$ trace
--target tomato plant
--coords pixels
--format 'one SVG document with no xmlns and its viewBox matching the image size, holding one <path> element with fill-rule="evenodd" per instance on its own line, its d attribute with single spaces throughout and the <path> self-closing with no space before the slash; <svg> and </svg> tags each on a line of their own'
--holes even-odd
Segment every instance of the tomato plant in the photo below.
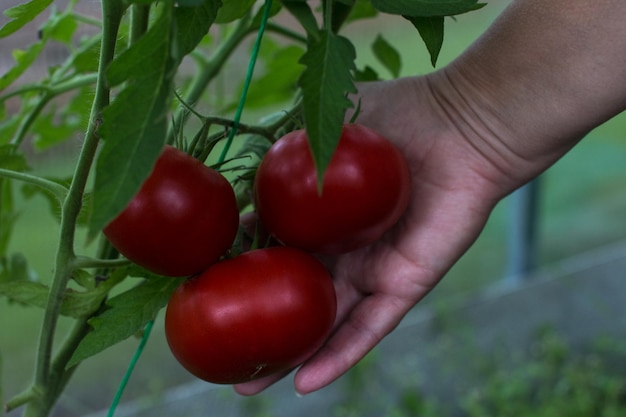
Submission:
<svg viewBox="0 0 626 417">
<path fill-rule="evenodd" d="M 153 272 L 169 276 L 184 276 L 200 272 L 225 254 L 234 241 L 238 229 L 239 215 L 235 195 L 231 185 L 221 174 L 185 153 L 167 145 L 156 162 L 154 169 L 125 209 L 110 223 L 105 227 L 104 232 L 111 243 L 127 258 Z"/>
<path fill-rule="evenodd" d="M 382 15 L 399 17 L 423 39 L 434 64 L 443 42 L 444 18 L 483 7 L 475 0 L 394 1 L 390 0 L 324 0 L 315 4 L 299 0 L 262 1 L 184 0 L 105 0 L 99 1 L 5 0 L 6 11 L 0 20 L 0 48 L 9 58 L 0 73 L 0 314 L 11 319 L 2 329 L 20 328 L 12 311 L 23 306 L 44 309 L 37 340 L 26 340 L 20 332 L 15 338 L 37 347 L 32 363 L 20 364 L 19 369 L 33 368 L 32 378 L 13 374 L 0 390 L 5 411 L 22 408 L 26 417 L 48 417 L 81 362 L 149 327 L 182 279 L 161 276 L 197 274 L 227 251 L 238 223 L 232 189 L 239 209 L 253 206 L 254 172 L 273 142 L 301 125 L 307 131 L 292 134 L 301 143 L 279 163 L 302 191 L 303 203 L 294 205 L 295 194 L 276 195 L 284 178 L 265 176 L 264 172 L 278 173 L 278 165 L 261 164 L 257 206 L 269 228 L 284 241 L 293 240 L 274 223 L 293 225 L 296 245 L 322 251 L 344 251 L 368 243 L 393 223 L 402 210 L 405 181 L 393 149 L 369 148 L 371 134 L 363 135 L 357 147 L 346 139 L 337 147 L 356 83 L 385 78 L 378 73 L 400 76 L 401 54 L 383 35 L 386 25 L 371 24 L 380 30 L 370 44 L 377 68 L 357 61 L 357 47 L 365 44 L 360 34 L 356 46 L 345 26 Z M 289 333 L 298 334 L 264 362 L 253 362 L 250 343 L 232 344 L 232 352 L 248 355 L 246 378 L 297 365 L 322 341 L 330 319 L 330 295 L 314 285 L 326 277 L 311 259 L 300 254 L 291 260 L 278 254 L 293 253 L 294 248 L 269 252 L 255 252 L 209 266 L 209 272 L 255 262 L 261 253 L 273 260 L 267 283 L 261 283 L 262 270 L 251 271 L 249 290 L 254 302 L 262 302 L 264 285 L 286 286 L 304 302 L 294 313 L 300 322 L 285 320 L 264 328 L 267 344 Z M 304 169 L 297 177 L 299 160 L 312 171 L 305 144 L 307 138 L 318 175 L 325 177 L 322 198 L 317 197 L 314 177 L 309 185 Z M 35 205 L 42 199 L 51 207 L 52 220 L 40 215 L 34 223 L 22 213 L 22 204 Z M 217 173 L 166 145 L 171 145 L 228 173 L 230 185 Z M 289 285 L 280 280 L 289 270 L 304 272 Z M 360 183 L 347 181 L 349 168 L 362 175 Z M 202 287 L 205 279 L 195 278 L 181 288 Z M 318 291 L 317 299 L 296 290 L 308 286 Z M 254 118 L 242 117 L 244 105 L 255 109 Z M 57 221 L 58 233 L 50 233 L 45 220 Z M 276 293 L 273 302 L 288 309 L 285 298 Z M 72 329 L 57 326 L 63 315 Z M 19 244 L 25 239 L 37 240 L 38 245 Z M 98 378 L 100 384 L 124 384 Z M 94 411 L 110 404 L 90 404 Z M 241 60 L 263 65 L 240 66 Z M 194 312 L 185 318 L 198 324 Z M 279 153 L 280 144 L 265 159 Z M 122 285 L 131 277 L 137 285 Z M 271 315 L 257 313 L 270 323 Z M 353 161 L 364 158 L 362 166 Z"/>
<path fill-rule="evenodd" d="M 334 254 L 350 251 L 371 243 L 380 238 L 392 225 L 396 223 L 407 207 L 410 193 L 410 175 L 408 166 L 404 158 L 393 144 L 373 130 L 359 124 L 345 124 L 338 145 L 324 174 L 322 189 L 318 187 L 316 169 L 305 130 L 290 132 L 277 141 L 267 153 L 258 168 L 255 180 L 255 207 L 261 222 L 277 239 L 285 244 L 316 252 Z"/>
<path fill-rule="evenodd" d="M 325 267 L 314 257 L 300 250 L 283 246 L 254 250 L 215 264 L 198 276 L 188 280 L 176 290 L 168 303 L 165 322 L 167 340 L 174 355 L 184 367 L 199 378 L 216 383 L 241 383 L 290 369 L 302 363 L 321 346 L 332 329 L 336 312 L 336 299 L 333 283 Z"/>
</svg>

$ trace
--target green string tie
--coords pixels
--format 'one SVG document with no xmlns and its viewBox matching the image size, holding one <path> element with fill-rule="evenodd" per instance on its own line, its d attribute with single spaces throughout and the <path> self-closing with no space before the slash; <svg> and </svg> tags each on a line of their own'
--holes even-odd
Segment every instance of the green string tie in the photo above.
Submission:
<svg viewBox="0 0 626 417">
<path fill-rule="evenodd" d="M 233 125 L 219 159 L 219 163 L 223 162 L 237 132 L 246 99 L 247 94 L 252 78 L 255 66 L 258 56 L 262 37 L 265 30 L 271 7 L 272 0 L 265 0 L 264 9 L 262 18 L 250 59 L 245 79 L 242 93 L 234 116 Z M 124 376 L 119 386 L 108 413 L 107 417 L 113 417 L 116 409 L 120 401 L 125 388 L 142 353 L 148 340 L 154 324 L 154 319 L 147 323 L 144 330 L 142 339 L 139 344 Z"/>
</svg>

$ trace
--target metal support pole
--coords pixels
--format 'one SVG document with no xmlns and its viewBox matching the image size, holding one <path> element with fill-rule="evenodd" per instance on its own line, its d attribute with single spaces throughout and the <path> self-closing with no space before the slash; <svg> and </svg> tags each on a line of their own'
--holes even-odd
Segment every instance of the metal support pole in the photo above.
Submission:
<svg viewBox="0 0 626 417">
<path fill-rule="evenodd" d="M 509 224 L 508 255 L 508 264 L 506 274 L 506 281 L 515 284 L 521 283 L 536 266 L 537 248 L 538 210 L 539 179 L 535 179 L 517 190 L 510 196 L 511 202 L 511 218 Z"/>
</svg>

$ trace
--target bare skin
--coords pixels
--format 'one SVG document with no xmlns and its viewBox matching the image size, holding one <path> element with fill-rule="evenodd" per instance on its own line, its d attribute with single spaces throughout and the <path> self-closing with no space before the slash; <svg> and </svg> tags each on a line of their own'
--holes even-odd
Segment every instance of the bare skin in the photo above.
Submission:
<svg viewBox="0 0 626 417">
<path fill-rule="evenodd" d="M 346 372 L 393 330 L 410 309 L 432 289 L 478 237 L 496 203 L 553 164 L 592 129 L 626 108 L 626 3 L 620 0 L 516 0 L 478 41 L 449 66 L 426 76 L 361 85 L 358 92 L 363 104 L 359 122 L 370 126 L 392 140 L 404 153 L 412 169 L 412 201 L 404 217 L 383 239 L 368 247 L 330 260 L 338 297 L 338 314 L 334 333 L 322 349 L 299 368 L 294 379 L 296 392 L 306 394 L 322 388 Z M 284 376 L 278 375 L 234 387 L 241 395 L 253 395 Z"/>
</svg>

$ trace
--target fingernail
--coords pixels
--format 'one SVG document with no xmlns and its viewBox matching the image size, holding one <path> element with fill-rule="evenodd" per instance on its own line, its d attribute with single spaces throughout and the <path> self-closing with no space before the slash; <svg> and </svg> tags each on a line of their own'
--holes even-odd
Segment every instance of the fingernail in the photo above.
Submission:
<svg viewBox="0 0 626 417">
<path fill-rule="evenodd" d="M 305 395 L 301 393 L 296 390 L 297 391 L 294 391 L 297 398 L 303 398 Z"/>
</svg>

